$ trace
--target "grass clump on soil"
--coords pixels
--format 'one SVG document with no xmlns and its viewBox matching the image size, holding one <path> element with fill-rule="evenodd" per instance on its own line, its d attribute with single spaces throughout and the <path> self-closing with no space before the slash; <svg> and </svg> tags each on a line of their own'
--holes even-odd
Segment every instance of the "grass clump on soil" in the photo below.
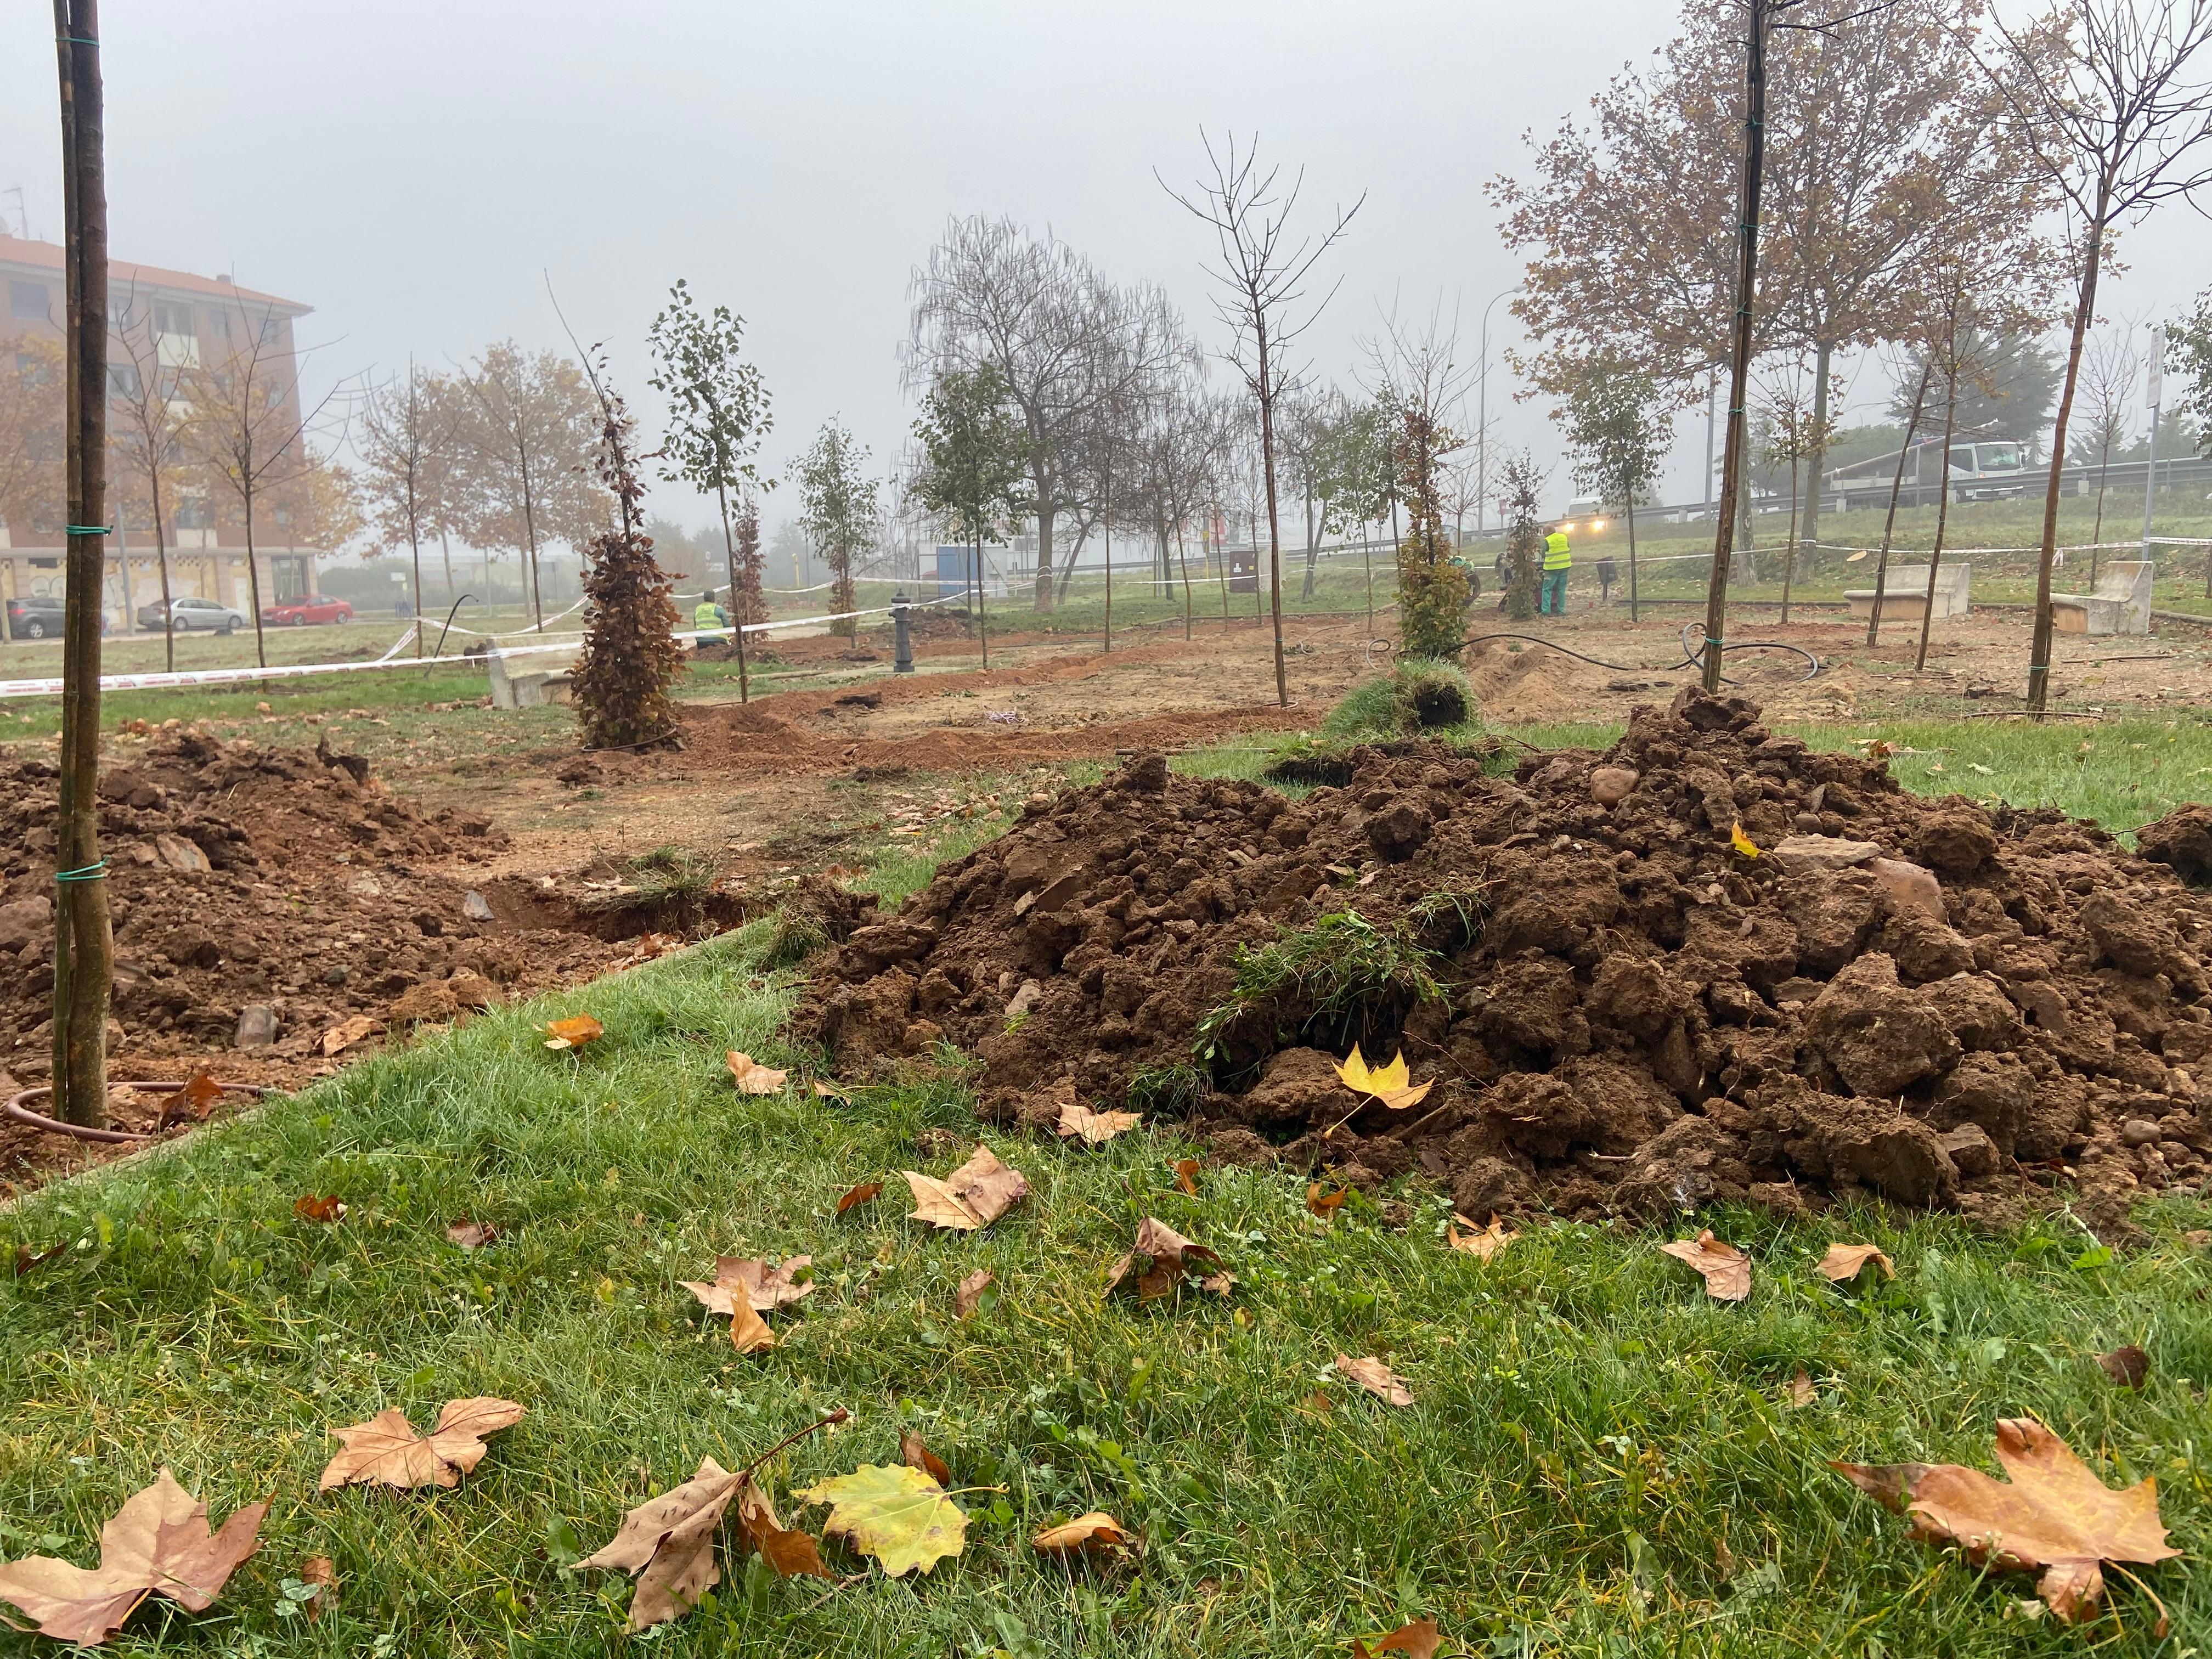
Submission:
<svg viewBox="0 0 2212 1659">
<path fill-rule="evenodd" d="M 1323 914 L 1310 925 L 1289 928 L 1263 946 L 1239 946 L 1234 954 L 1235 983 L 1228 998 L 1202 1016 L 1196 1028 L 1195 1055 L 1207 1065 L 1234 1058 L 1248 1041 L 1271 1053 L 1282 1038 L 1304 1033 L 1340 1048 L 1401 1024 L 1413 1005 L 1444 995 L 1431 970 L 1437 958 L 1401 927 L 1376 923 L 1352 910 Z"/>
<path fill-rule="evenodd" d="M 1826 1460 L 1957 1462 L 1987 1468 L 1995 1417 L 2035 1416 L 2115 1485 L 2154 1474 L 2172 1541 L 2195 1556 L 2212 1536 L 2212 1464 L 2199 1457 L 2212 1261 L 2184 1234 L 2209 1220 L 2203 1206 L 2166 1201 L 2144 1212 L 2149 1244 L 2116 1258 L 2061 1217 L 2003 1237 L 1862 1202 L 1796 1222 L 1725 1207 L 1668 1231 L 1534 1224 L 1487 1264 L 1443 1246 L 1449 1207 L 1416 1177 L 1321 1225 L 1304 1209 L 1302 1176 L 1220 1166 L 1176 1192 L 1177 1139 L 1132 1133 L 1091 1151 L 993 1133 L 1033 1194 L 988 1232 L 930 1234 L 886 1198 L 835 1217 L 838 1194 L 905 1166 L 944 1174 L 976 1133 L 964 1094 L 941 1077 L 860 1090 L 852 1106 L 732 1091 L 721 1057 L 732 1047 L 779 1064 L 786 981 L 757 971 L 758 927 L 565 996 L 486 1017 L 164 1151 L 48 1188 L 0 1214 L 0 1245 L 64 1253 L 0 1288 L 0 1553 L 93 1558 L 100 1522 L 166 1466 L 217 1516 L 273 1493 L 262 1545 L 204 1616 L 149 1603 L 113 1646 L 129 1653 L 618 1656 L 629 1589 L 620 1577 L 560 1571 L 708 1455 L 734 1468 L 835 1405 L 854 1414 L 764 1470 L 787 1524 L 821 1525 L 788 1492 L 865 1463 L 895 1463 L 904 1429 L 949 1462 L 969 1518 L 966 1551 L 921 1578 L 771 1581 L 723 1528 L 720 1585 L 658 1639 L 669 1652 L 809 1656 L 1316 1655 L 1432 1614 L 1455 1652 L 1512 1656 L 1895 1654 L 2166 1653 L 2142 1592 L 2112 1574 L 2110 1612 L 2088 1632 L 2021 1622 L 2033 1579 L 1994 1577 L 1932 1548 L 1826 1469 Z M 394 1406 L 423 1425 L 444 1400 L 481 1394 L 528 1408 L 457 1491 L 314 1492 L 335 1428 Z M 743 1358 L 678 1281 L 708 1276 L 717 1254 L 814 1257 L 817 1291 L 774 1322 L 780 1346 Z M 1147 1213 L 1219 1250 L 1240 1282 L 1228 1301 L 1103 1299 L 1103 1276 Z M 1751 1299 L 1723 1307 L 1655 1246 L 1705 1224 L 1754 1258 Z M 1142 1533 L 1135 1558 L 1069 1571 L 1034 1554 L 1036 1530 L 1096 1508 Z M 2186 1559 L 2144 1571 L 2180 1638 L 2212 1623 L 2212 1578 Z M 1899 1277 L 1831 1286 L 1812 1267 L 1832 1238 L 1880 1243 Z M 332 1557 L 340 1592 L 312 1626 L 283 1610 L 283 1582 L 313 1555 Z M 1395 1411 L 1344 1382 L 1334 1356 L 1385 1355 L 1415 1402 Z M 532 1024 L 583 1011 L 607 1034 L 568 1056 L 546 1053 Z M 2152 1366 L 2139 1394 L 2113 1386 L 2094 1356 L 2140 1341 Z M 959 1322 L 953 1287 L 978 1267 L 997 1275 L 999 1303 Z M 463 1215 L 501 1230 L 488 1249 L 464 1252 L 445 1233 Z M 294 1215 L 310 1192 L 349 1206 L 332 1226 Z M 1791 1410 L 1786 1387 L 1802 1368 L 1818 1398 Z M 53 1648 L 0 1631 L 9 1659 Z M 835 1571 L 868 1565 L 825 1545 Z"/>
<path fill-rule="evenodd" d="M 1465 675 L 1455 665 L 1439 660 L 1415 659 L 1399 663 L 1391 674 L 1358 684 L 1335 705 L 1322 724 L 1323 736 L 1342 740 L 1446 732 L 1469 724 L 1476 717 L 1473 693 Z"/>
</svg>

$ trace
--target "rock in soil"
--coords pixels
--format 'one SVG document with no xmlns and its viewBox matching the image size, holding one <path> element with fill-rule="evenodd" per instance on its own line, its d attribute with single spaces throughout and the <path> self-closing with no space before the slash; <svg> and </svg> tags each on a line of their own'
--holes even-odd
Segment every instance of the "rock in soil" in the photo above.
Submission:
<svg viewBox="0 0 2212 1659">
<path fill-rule="evenodd" d="M 984 1111 L 1012 1121 L 1024 1100 L 1066 1079 L 1094 1106 L 1173 1101 L 1287 1163 L 1379 1179 L 1419 1169 L 1470 1215 L 1540 1205 L 1572 1214 L 1662 1212 L 1738 1199 L 1796 1212 L 1853 1190 L 2002 1218 L 2065 1182 L 2118 1228 L 2139 1193 L 2203 1187 L 2211 1146 L 2194 1078 L 2212 1053 L 2212 902 L 2094 826 L 2059 814 L 1908 794 L 1879 760 L 1820 751 L 1766 729 L 1748 702 L 1686 692 L 1669 708 L 1640 707 L 1613 750 L 1530 756 L 1509 779 L 1444 748 L 1353 750 L 1346 781 L 1293 801 L 1254 785 L 1165 775 L 1158 757 L 1141 757 L 1096 787 L 1032 803 L 1005 838 L 941 869 L 927 888 L 823 957 L 795 1021 L 850 1073 L 895 1067 L 941 1038 L 975 1058 Z M 1297 975 L 1251 990 L 1252 953 L 1345 912 L 1397 952 L 1364 969 L 1346 959 L 1340 920 Z M 1429 1097 L 1402 1116 L 1338 1086 L 1329 1061 L 1358 1041 L 1377 1060 L 1401 1048 Z M 1747 856 L 1731 843 L 1736 825 L 1784 856 Z"/>
</svg>

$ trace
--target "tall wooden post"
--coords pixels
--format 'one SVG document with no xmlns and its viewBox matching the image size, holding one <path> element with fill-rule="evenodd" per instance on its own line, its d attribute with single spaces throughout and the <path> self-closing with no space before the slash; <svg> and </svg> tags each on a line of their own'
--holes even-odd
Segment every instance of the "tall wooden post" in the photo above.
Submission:
<svg viewBox="0 0 2212 1659">
<path fill-rule="evenodd" d="M 97 1127 L 106 1116 L 105 1035 L 111 995 L 112 944 L 104 862 L 98 848 L 97 793 L 105 549 L 108 261 L 97 0 L 54 0 L 63 137 L 65 239 L 67 502 L 63 734 L 57 861 L 52 1075 L 54 1106 L 69 1122 Z"/>
</svg>

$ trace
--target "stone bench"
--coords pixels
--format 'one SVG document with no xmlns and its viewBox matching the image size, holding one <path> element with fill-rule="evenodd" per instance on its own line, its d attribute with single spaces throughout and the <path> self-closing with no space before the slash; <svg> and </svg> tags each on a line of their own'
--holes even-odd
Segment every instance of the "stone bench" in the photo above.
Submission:
<svg viewBox="0 0 2212 1659">
<path fill-rule="evenodd" d="M 2083 635 L 2148 635 L 2151 630 L 2154 565 L 2148 561 L 2118 561 L 2103 565 L 2091 594 L 2052 594 L 2053 623 L 2058 632 Z"/>
<path fill-rule="evenodd" d="M 553 653 L 508 653 L 494 648 L 488 655 L 490 697 L 494 708 L 517 708 L 568 704 L 572 702 L 571 676 L 576 665 L 573 659 L 564 661 Z M 534 662 L 541 666 L 526 667 L 520 665 Z"/>
<path fill-rule="evenodd" d="M 1918 622 L 1927 604 L 1929 566 L 1893 566 L 1885 573 L 1881 589 L 1883 617 L 1887 620 Z M 1946 562 L 1938 574 L 1934 599 L 1934 617 L 1942 619 L 1969 615 L 1970 564 Z M 1876 590 L 1871 587 L 1844 592 L 1852 617 L 1866 620 L 1873 615 Z"/>
</svg>

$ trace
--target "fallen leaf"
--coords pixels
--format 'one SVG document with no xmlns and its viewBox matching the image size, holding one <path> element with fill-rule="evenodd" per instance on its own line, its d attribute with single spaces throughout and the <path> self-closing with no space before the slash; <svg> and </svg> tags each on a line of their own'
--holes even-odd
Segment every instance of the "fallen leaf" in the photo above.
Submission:
<svg viewBox="0 0 2212 1659">
<path fill-rule="evenodd" d="M 2195 1249 L 2212 1249 L 2212 1230 L 2197 1229 L 2185 1231 L 2183 1236 L 2185 1242 Z"/>
<path fill-rule="evenodd" d="M 1395 1407 L 1405 1407 L 1413 1405 L 1413 1397 L 1405 1384 L 1382 1359 L 1371 1357 L 1354 1358 L 1339 1353 L 1334 1359 L 1339 1373 Z"/>
<path fill-rule="evenodd" d="M 165 1127 L 184 1121 L 204 1121 L 220 1101 L 223 1092 L 222 1085 L 205 1069 L 196 1069 L 180 1089 L 162 1099 L 157 1127 Z"/>
<path fill-rule="evenodd" d="M 1322 1390 L 1316 1389 L 1310 1393 L 1303 1402 L 1307 1408 L 1317 1413 L 1327 1413 L 1334 1411 L 1334 1403 L 1329 1395 Z"/>
<path fill-rule="evenodd" d="M 1091 1511 L 1058 1526 L 1048 1528 L 1036 1534 L 1032 1543 L 1038 1553 L 1066 1556 L 1077 1553 L 1107 1553 L 1127 1547 L 1129 1539 L 1127 1531 L 1116 1519 L 1104 1511 Z"/>
<path fill-rule="evenodd" d="M 979 1269 L 962 1279 L 956 1291 L 956 1311 L 961 1320 L 969 1319 L 976 1312 L 987 1289 L 995 1282 L 994 1274 L 988 1270 Z"/>
<path fill-rule="evenodd" d="M 1689 1264 L 1704 1277 L 1706 1291 L 1713 1299 L 1732 1302 L 1742 1301 L 1750 1294 L 1752 1271 L 1749 1257 L 1718 1239 L 1708 1228 L 1694 1241 L 1674 1241 L 1661 1246 L 1662 1252 Z"/>
<path fill-rule="evenodd" d="M 1402 1652 L 1413 1659 L 1432 1659 L 1441 1644 L 1440 1628 L 1436 1619 L 1427 1618 L 1404 1625 L 1380 1639 L 1370 1648 L 1356 1638 L 1353 1645 L 1353 1659 L 1374 1659 L 1374 1656 L 1390 1651 Z"/>
<path fill-rule="evenodd" d="M 772 1329 L 748 1301 L 739 1300 L 732 1310 L 731 1335 L 732 1345 L 739 1352 L 750 1355 L 764 1352 L 776 1345 Z"/>
<path fill-rule="evenodd" d="M 2109 1488 L 2051 1431 L 2031 1418 L 1996 1421 L 1996 1455 L 2010 1481 L 1999 1481 L 1974 1468 L 1955 1465 L 1908 1464 L 1871 1467 L 1832 1462 L 1831 1468 L 1888 1507 L 1911 1518 L 1920 1535 L 1961 1544 L 1970 1559 L 1998 1571 L 2044 1571 L 2038 1591 L 2059 1619 L 2077 1623 L 2091 1616 L 2103 1589 L 2102 1561 L 2150 1564 L 2177 1555 L 2159 1518 L 2155 1478 L 2147 1478 L 2124 1491 Z"/>
<path fill-rule="evenodd" d="M 1800 1368 L 1787 1384 L 1786 1394 L 1789 1403 L 1794 1408 L 1802 1408 L 1814 1404 L 1817 1400 L 1817 1389 L 1807 1372 Z"/>
<path fill-rule="evenodd" d="M 1020 1172 L 1002 1163 L 986 1146 L 980 1146 L 968 1161 L 942 1181 L 912 1171 L 901 1171 L 911 1188 L 916 1207 L 908 1218 L 922 1220 L 944 1230 L 974 1231 L 990 1225 L 1030 1192 L 1028 1182 Z"/>
<path fill-rule="evenodd" d="M 836 1214 L 842 1215 L 855 1206 L 873 1201 L 883 1192 L 883 1183 L 878 1181 L 855 1185 L 840 1197 L 836 1206 Z"/>
<path fill-rule="evenodd" d="M 748 1542 L 780 1577 L 810 1576 L 832 1580 L 835 1577 L 822 1561 L 815 1538 L 803 1531 L 783 1528 L 765 1492 L 748 1479 L 737 1496 L 739 1526 Z"/>
<path fill-rule="evenodd" d="M 597 1553 L 574 1563 L 575 1569 L 599 1568 L 628 1571 L 636 1581 L 627 1627 L 633 1634 L 680 1615 L 695 1607 L 700 1596 L 720 1579 L 714 1557 L 714 1537 L 723 1513 L 745 1477 L 725 1471 L 712 1457 L 705 1457 L 693 1479 L 629 1510 L 614 1537 Z"/>
<path fill-rule="evenodd" d="M 2099 1356 L 2099 1364 L 2116 1384 L 2140 1391 L 2147 1380 L 2150 1370 L 2148 1353 L 2140 1346 L 2128 1345 Z"/>
<path fill-rule="evenodd" d="M 313 1556 L 302 1562 L 298 1577 L 301 1585 L 313 1588 L 314 1593 L 304 1600 L 305 1610 L 311 1624 L 337 1606 L 337 1583 L 334 1561 L 329 1556 Z"/>
<path fill-rule="evenodd" d="M 1433 1086 L 1433 1079 L 1417 1085 L 1411 1085 L 1409 1071 L 1401 1051 L 1385 1067 L 1370 1068 L 1356 1042 L 1348 1056 L 1335 1067 L 1342 1084 L 1354 1092 L 1372 1096 L 1392 1110 L 1406 1109 L 1421 1101 Z"/>
<path fill-rule="evenodd" d="M 1104 1292 L 1109 1297 L 1126 1283 L 1133 1283 L 1140 1302 L 1150 1302 L 1172 1294 L 1186 1277 L 1196 1276 L 1193 1263 L 1216 1270 L 1201 1280 L 1201 1289 L 1224 1294 L 1235 1281 L 1223 1271 L 1219 1255 L 1210 1248 L 1195 1243 L 1155 1218 L 1148 1217 L 1140 1221 L 1130 1253 L 1120 1259 L 1109 1272 Z M 1130 1277 L 1140 1258 L 1150 1265 L 1132 1281 Z"/>
<path fill-rule="evenodd" d="M 588 1015 L 580 1015 L 550 1022 L 541 1029 L 545 1034 L 544 1047 L 556 1051 L 572 1049 L 596 1040 L 604 1035 L 604 1028 L 597 1019 Z"/>
<path fill-rule="evenodd" d="M 325 1058 L 332 1057 L 356 1045 L 374 1032 L 378 1023 L 373 1017 L 362 1015 L 353 1017 L 325 1030 L 320 1039 L 321 1052 Z"/>
<path fill-rule="evenodd" d="M 149 1595 L 159 1594 L 196 1613 L 210 1607 L 234 1569 L 255 1551 L 267 1503 L 251 1504 L 234 1511 L 219 1531 L 210 1531 L 207 1505 L 187 1493 L 165 1468 L 154 1484 L 132 1495 L 101 1528 L 100 1566 L 88 1570 L 53 1557 L 33 1557 L 0 1565 L 0 1598 L 21 1609 L 46 1637 L 84 1646 L 96 1645 L 122 1626 Z"/>
<path fill-rule="evenodd" d="M 1733 822 L 1731 828 L 1731 844 L 1735 851 L 1747 858 L 1756 859 L 1761 855 L 1761 852 L 1739 822 Z"/>
<path fill-rule="evenodd" d="M 63 1255 L 67 1249 L 66 1244 L 57 1244 L 40 1251 L 33 1251 L 28 1244 L 18 1243 L 15 1247 L 14 1261 L 14 1275 L 21 1278 Z"/>
<path fill-rule="evenodd" d="M 1316 1182 L 1309 1183 L 1304 1203 L 1310 1212 L 1326 1218 L 1331 1218 L 1334 1212 L 1342 1206 L 1349 1196 L 1352 1188 L 1340 1188 L 1332 1193 L 1324 1193 L 1321 1182 Z"/>
<path fill-rule="evenodd" d="M 930 1450 L 919 1433 L 912 1430 L 902 1431 L 899 1444 L 901 1462 L 910 1468 L 921 1471 L 942 1486 L 950 1486 L 952 1478 L 947 1465 Z"/>
<path fill-rule="evenodd" d="M 1463 1215 L 1455 1212 L 1447 1226 L 1446 1241 L 1449 1248 L 1472 1255 L 1485 1261 L 1491 1260 L 1519 1235 L 1507 1230 L 1494 1212 L 1487 1227 L 1476 1230 L 1474 1223 Z M 1456 1230 L 1459 1225 L 1468 1226 L 1472 1231 L 1463 1236 Z"/>
<path fill-rule="evenodd" d="M 820 1098 L 836 1101 L 847 1105 L 852 1104 L 852 1097 L 846 1091 L 833 1082 L 817 1079 L 812 1082 L 813 1092 Z"/>
<path fill-rule="evenodd" d="M 527 1413 L 520 1404 L 493 1397 L 473 1397 L 447 1401 L 428 1437 L 416 1436 L 402 1411 L 389 1407 L 368 1421 L 334 1431 L 345 1448 L 323 1471 L 318 1489 L 328 1492 L 349 1484 L 381 1484 L 402 1490 L 429 1486 L 452 1489 L 482 1461 L 488 1450 L 481 1437 L 512 1425 Z"/>
<path fill-rule="evenodd" d="M 1840 1283 L 1848 1282 L 1856 1278 L 1869 1261 L 1880 1264 L 1885 1279 L 1893 1279 L 1894 1275 L 1892 1261 L 1879 1247 L 1869 1244 L 1851 1244 L 1832 1243 L 1816 1270 L 1832 1281 Z"/>
<path fill-rule="evenodd" d="M 448 1226 L 445 1233 L 448 1241 L 465 1250 L 471 1251 L 483 1248 L 497 1241 L 501 1236 L 500 1230 L 494 1224 L 477 1222 L 465 1217 Z"/>
<path fill-rule="evenodd" d="M 756 1310 L 765 1312 L 798 1302 L 817 1288 L 811 1277 L 802 1279 L 798 1275 L 811 1270 L 811 1256 L 797 1255 L 772 1270 L 761 1260 L 718 1256 L 715 1281 L 711 1285 L 695 1281 L 682 1281 L 712 1313 L 733 1314 L 735 1301 L 741 1297 Z"/>
<path fill-rule="evenodd" d="M 1195 1180 L 1200 1168 L 1199 1159 L 1186 1158 L 1177 1161 L 1174 1167 L 1178 1188 L 1186 1194 L 1192 1197 L 1199 1196 Z"/>
<path fill-rule="evenodd" d="M 1095 1112 L 1071 1097 L 1060 1104 L 1056 1132 L 1063 1138 L 1079 1138 L 1087 1145 L 1099 1145 L 1140 1124 L 1141 1114 L 1124 1111 Z"/>
<path fill-rule="evenodd" d="M 967 1516 L 933 1478 L 906 1465 L 862 1467 L 850 1474 L 831 1478 L 793 1494 L 800 1502 L 832 1506 L 824 1534 L 843 1534 L 860 1553 L 875 1557 L 887 1575 L 895 1578 L 916 1569 L 926 1575 L 936 1561 L 963 1552 Z"/>
<path fill-rule="evenodd" d="M 301 1219 L 321 1224 L 333 1224 L 343 1218 L 347 1207 L 336 1194 L 319 1195 L 310 1194 L 296 1200 L 293 1207 L 295 1215 Z"/>
<path fill-rule="evenodd" d="M 738 1091 L 748 1095 L 767 1095 L 779 1092 L 784 1085 L 789 1073 L 763 1066 L 743 1052 L 732 1050 L 726 1053 L 726 1063 Z"/>
</svg>

